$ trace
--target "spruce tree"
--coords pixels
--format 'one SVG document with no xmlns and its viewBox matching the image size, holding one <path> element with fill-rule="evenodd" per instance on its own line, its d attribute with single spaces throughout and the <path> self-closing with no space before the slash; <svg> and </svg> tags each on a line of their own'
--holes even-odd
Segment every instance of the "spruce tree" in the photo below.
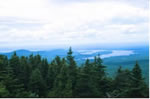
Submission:
<svg viewBox="0 0 150 99">
<path fill-rule="evenodd" d="M 5 85 L 1 82 L 0 85 L 0 98 L 4 98 L 9 97 L 9 91 L 7 90 Z"/>
<path fill-rule="evenodd" d="M 94 97 L 98 97 L 98 93 L 99 94 L 96 86 L 94 81 L 92 79 L 90 75 L 83 72 L 82 72 L 77 76 L 79 76 L 77 80 L 77 83 L 75 88 L 75 92 L 76 96 L 74 97 L 83 97 L 81 98 L 85 97 L 83 98 Z"/>
<path fill-rule="evenodd" d="M 67 60 L 68 66 L 69 72 L 68 70 L 69 74 L 69 78 L 72 82 L 72 90 L 75 91 L 74 90 L 76 84 L 77 70 L 77 66 L 73 56 L 72 55 L 73 53 L 71 48 L 70 46 L 69 51 L 67 54 Z M 73 93 L 74 96 L 74 92 Z"/>
<path fill-rule="evenodd" d="M 42 75 L 43 79 L 46 81 L 48 73 L 48 67 L 49 67 L 47 59 L 42 59 L 41 64 L 40 70 Z"/>
<path fill-rule="evenodd" d="M 29 81 L 32 70 L 32 68 L 28 62 L 28 58 L 23 56 L 22 56 L 20 60 L 21 65 L 20 63 L 21 70 L 20 77 L 19 76 L 20 81 L 24 84 L 25 89 L 28 90 L 29 88 Z"/>
<path fill-rule="evenodd" d="M 47 82 L 47 85 L 49 86 L 47 86 L 50 91 L 54 86 L 54 84 L 55 78 L 56 78 L 58 74 L 58 72 L 57 68 L 58 70 L 57 65 L 55 59 L 53 60 L 52 61 L 48 68 Z"/>
<path fill-rule="evenodd" d="M 138 63 L 137 61 L 133 69 L 132 70 L 132 76 L 138 81 L 137 84 L 142 80 L 143 80 L 142 73 L 142 71 Z"/>
<path fill-rule="evenodd" d="M 44 82 L 43 78 L 38 68 L 34 70 L 31 75 L 29 85 L 30 83 L 30 89 L 32 92 L 37 94 L 38 95 L 40 96 L 38 97 L 45 97 L 46 95 L 46 91 L 45 93 L 46 87 L 46 86 Z"/>
<path fill-rule="evenodd" d="M 101 63 L 103 62 L 101 58 L 100 59 L 100 55 L 96 56 L 95 55 L 94 62 L 92 63 L 93 67 L 93 71 L 94 69 L 93 75 L 96 75 L 94 76 L 93 77 L 93 81 L 98 83 L 96 85 L 97 87 L 99 92 L 99 96 L 101 97 L 106 96 L 107 88 L 108 90 L 108 86 L 105 70 L 106 66 L 105 66 Z"/>
<path fill-rule="evenodd" d="M 121 66 L 120 66 L 117 71 L 117 74 L 113 82 L 113 89 L 116 89 L 111 92 L 112 97 L 116 98 L 114 97 L 121 97 L 119 98 L 123 97 L 126 97 L 126 95 L 125 95 L 129 88 L 130 88 L 131 78 L 131 73 L 128 69 L 124 70 L 123 70 Z"/>
<path fill-rule="evenodd" d="M 21 70 L 20 71 L 21 66 L 20 68 L 20 62 L 19 58 L 16 53 L 15 51 L 14 53 L 9 61 L 9 64 L 12 69 L 13 69 L 13 74 L 14 72 L 15 77 L 19 77 Z"/>
<path fill-rule="evenodd" d="M 21 83 L 20 82 L 16 77 L 15 78 L 12 72 L 11 73 L 11 68 L 8 73 L 7 75 L 6 73 L 4 80 L 3 79 L 4 84 L 6 87 L 6 88 L 9 92 L 10 93 L 9 96 L 14 98 L 17 97 L 22 97 L 24 92 L 25 92 L 24 85 Z"/>
<path fill-rule="evenodd" d="M 60 72 L 56 77 L 55 82 L 54 80 L 54 85 L 52 90 L 49 94 L 49 97 L 71 97 L 72 95 L 72 82 L 69 81 L 68 76 L 69 76 L 68 73 L 68 69 L 66 64 L 66 60 L 63 58 L 61 62 L 60 60 L 60 63 L 61 67 Z"/>
<path fill-rule="evenodd" d="M 149 94 L 148 88 L 145 82 L 144 83 L 144 78 L 142 76 L 142 71 L 137 61 L 133 69 L 132 70 L 131 84 L 130 88 L 127 93 L 127 97 L 140 98 L 144 97 L 148 97 L 149 96 L 148 92 Z"/>
</svg>

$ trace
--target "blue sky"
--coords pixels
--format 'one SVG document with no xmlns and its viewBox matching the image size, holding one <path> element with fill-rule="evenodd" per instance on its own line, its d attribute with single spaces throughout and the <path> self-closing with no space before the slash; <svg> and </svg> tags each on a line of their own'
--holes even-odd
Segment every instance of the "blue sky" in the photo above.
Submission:
<svg viewBox="0 0 150 99">
<path fill-rule="evenodd" d="M 122 44 L 128 45 L 137 44 L 135 45 L 148 44 L 148 4 L 148 0 L 0 0 L 0 46 L 0 50 L 17 49 L 39 49 L 46 48 L 44 49 L 53 48 L 58 48 L 71 46 L 96 45 L 94 44 L 101 45 L 124 45 Z"/>
</svg>

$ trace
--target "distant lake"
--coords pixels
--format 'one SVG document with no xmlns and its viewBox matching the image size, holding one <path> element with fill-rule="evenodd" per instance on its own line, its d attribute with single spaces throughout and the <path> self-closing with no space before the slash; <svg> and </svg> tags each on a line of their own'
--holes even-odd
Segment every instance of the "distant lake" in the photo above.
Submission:
<svg viewBox="0 0 150 99">
<path fill-rule="evenodd" d="M 103 54 L 99 57 L 103 58 L 107 58 L 117 56 L 128 56 L 134 54 L 135 54 L 133 50 L 112 50 L 112 53 L 107 54 Z M 99 52 L 108 51 L 106 50 L 84 50 L 86 51 L 83 50 L 79 52 L 81 53 L 80 54 L 88 55 L 93 54 Z M 83 58 L 86 59 L 88 58 L 89 59 L 94 59 L 94 56 L 90 57 Z"/>
<path fill-rule="evenodd" d="M 78 52 L 83 55 L 89 55 L 99 52 L 103 52 L 108 50 L 79 50 Z"/>
<path fill-rule="evenodd" d="M 134 51 L 128 50 L 113 50 L 111 54 L 107 54 L 101 55 L 101 58 L 106 58 L 116 56 L 128 56 L 136 53 L 132 52 Z"/>
</svg>

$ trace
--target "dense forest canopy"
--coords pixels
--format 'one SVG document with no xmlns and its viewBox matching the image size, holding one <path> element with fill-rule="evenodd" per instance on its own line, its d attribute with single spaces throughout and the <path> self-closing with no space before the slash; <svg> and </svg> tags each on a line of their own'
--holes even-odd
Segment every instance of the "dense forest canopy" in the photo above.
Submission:
<svg viewBox="0 0 150 99">
<path fill-rule="evenodd" d="M 41 58 L 41 56 L 39 55 L 31 55 L 28 57 L 23 56 L 19 57 L 17 55 L 15 52 L 9 60 L 7 57 L 8 56 L 0 55 L 0 97 L 44 97 L 99 97 L 107 98 L 124 97 L 135 97 L 133 98 L 139 97 L 137 98 L 144 97 L 149 97 L 149 89 L 142 76 L 142 72 L 138 63 L 139 62 L 135 62 L 135 66 L 132 70 L 124 69 L 120 66 L 117 71 L 116 76 L 112 78 L 107 75 L 105 71 L 106 71 L 107 66 L 102 65 L 103 61 L 99 55 L 94 57 L 94 61 L 90 61 L 88 58 L 83 65 L 79 66 L 77 64 L 72 55 L 72 49 L 70 48 L 67 54 L 67 57 L 61 58 L 57 56 L 49 63 L 46 58 Z"/>
</svg>

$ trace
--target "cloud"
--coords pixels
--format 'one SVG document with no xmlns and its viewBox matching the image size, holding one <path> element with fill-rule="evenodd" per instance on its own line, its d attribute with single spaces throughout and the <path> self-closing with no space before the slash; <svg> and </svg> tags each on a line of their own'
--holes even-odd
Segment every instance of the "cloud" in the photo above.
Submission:
<svg viewBox="0 0 150 99">
<path fill-rule="evenodd" d="M 143 3 L 147 5 L 147 1 L 143 1 L 141 5 L 138 0 L 134 5 L 132 1 L 126 0 L 120 0 L 117 2 L 114 0 L 101 1 L 97 0 L 92 1 L 78 0 L 61 0 L 61 3 L 53 0 L 0 0 L 0 37 L 3 39 L 0 39 L 1 46 L 7 46 L 11 45 L 20 47 L 22 44 L 26 45 L 25 47 L 37 45 L 44 45 L 48 46 L 57 45 L 57 46 L 62 45 L 74 45 L 95 44 L 128 43 L 145 43 L 149 41 L 147 37 L 148 33 L 148 11 L 147 7 L 143 6 Z"/>
</svg>

